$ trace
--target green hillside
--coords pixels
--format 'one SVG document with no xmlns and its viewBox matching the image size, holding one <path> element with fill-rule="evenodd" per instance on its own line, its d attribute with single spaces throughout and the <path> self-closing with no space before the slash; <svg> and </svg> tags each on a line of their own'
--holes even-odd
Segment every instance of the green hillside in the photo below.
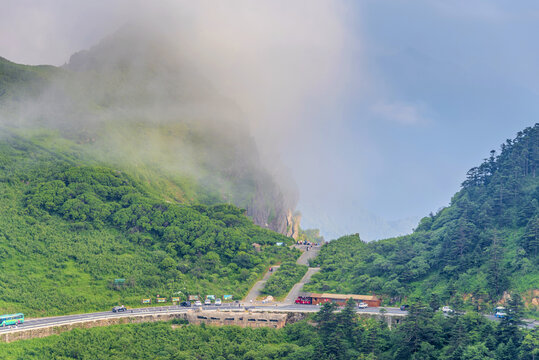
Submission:
<svg viewBox="0 0 539 360">
<path fill-rule="evenodd" d="M 245 211 L 229 204 L 190 205 L 170 200 L 163 188 L 171 189 L 153 172 L 142 175 L 101 163 L 85 147 L 50 133 L 35 133 L 22 136 L 4 131 L 0 143 L 0 257 L 1 261 L 0 284 L 0 313 L 23 312 L 29 316 L 60 314 L 105 309 L 119 303 L 135 306 L 144 298 L 155 298 L 157 294 L 168 297 L 181 290 L 183 296 L 190 294 L 230 294 L 241 298 L 270 264 L 294 259 L 300 254 L 284 246 L 275 246 L 276 242 L 291 243 L 291 239 L 269 230 L 258 227 L 244 215 Z M 263 246 L 259 253 L 251 245 L 255 242 Z M 114 279 L 126 279 L 124 284 L 114 284 Z"/>
<path fill-rule="evenodd" d="M 36 96 L 43 90 L 52 76 L 58 72 L 57 68 L 50 66 L 27 66 L 14 63 L 0 56 L 0 104 L 5 106 L 8 100 L 15 101 L 19 101 L 30 96 Z"/>
<path fill-rule="evenodd" d="M 532 295 L 530 291 L 539 287 L 539 124 L 535 124 L 501 146 L 501 151 L 498 155 L 493 151 L 481 165 L 469 171 L 460 191 L 454 195 L 449 206 L 422 219 L 412 235 L 366 243 L 356 235 L 345 236 L 324 246 L 315 262 L 323 268 L 308 286 L 309 290 L 351 293 L 376 293 L 384 296 L 389 303 L 399 302 L 409 295 L 437 298 L 444 301 L 461 296 L 470 301 L 483 302 L 499 301 L 506 290 L 520 292 L 529 303 Z"/>
</svg>

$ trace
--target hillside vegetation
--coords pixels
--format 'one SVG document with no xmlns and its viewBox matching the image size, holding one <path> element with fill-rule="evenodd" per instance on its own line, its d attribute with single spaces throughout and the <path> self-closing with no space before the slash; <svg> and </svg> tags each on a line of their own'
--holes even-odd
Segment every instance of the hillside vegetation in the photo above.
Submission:
<svg viewBox="0 0 539 360">
<path fill-rule="evenodd" d="M 293 262 L 289 261 L 281 264 L 274 275 L 271 276 L 267 281 L 264 288 L 260 291 L 263 295 L 271 295 L 279 299 L 287 295 L 295 284 L 301 281 L 301 280 L 309 268 L 305 265 L 300 265 Z"/>
<path fill-rule="evenodd" d="M 106 309 L 115 304 L 138 305 L 142 298 L 168 297 L 180 291 L 183 298 L 188 294 L 215 295 L 231 294 L 240 299 L 270 264 L 296 259 L 300 253 L 285 246 L 274 246 L 276 242 L 291 243 L 291 239 L 269 230 L 258 227 L 245 215 L 245 211 L 229 204 L 189 205 L 163 199 L 160 186 L 154 187 L 151 181 L 141 181 L 133 174 L 98 162 L 84 151 L 84 147 L 50 134 L 21 136 L 11 134 L 0 139 L 0 260 L 3 268 L 0 274 L 0 313 L 23 312 L 28 316 L 47 315 Z M 262 252 L 256 252 L 251 243 L 262 244 Z M 114 284 L 114 279 L 125 279 L 124 284 Z M 45 137 L 49 146 L 42 146 Z"/>
<path fill-rule="evenodd" d="M 484 301 L 491 302 L 500 300 L 505 291 L 520 292 L 530 306 L 531 290 L 539 288 L 539 124 L 535 124 L 501 146 L 501 151 L 498 155 L 493 151 L 481 165 L 469 171 L 460 191 L 454 195 L 449 206 L 422 219 L 412 235 L 366 243 L 356 235 L 345 236 L 324 246 L 315 262 L 323 269 L 306 287 L 311 290 L 366 294 L 373 293 L 383 295 L 389 303 L 400 302 L 404 298 L 412 294 L 446 301 L 452 298 L 461 297 L 477 303 Z"/>
</svg>

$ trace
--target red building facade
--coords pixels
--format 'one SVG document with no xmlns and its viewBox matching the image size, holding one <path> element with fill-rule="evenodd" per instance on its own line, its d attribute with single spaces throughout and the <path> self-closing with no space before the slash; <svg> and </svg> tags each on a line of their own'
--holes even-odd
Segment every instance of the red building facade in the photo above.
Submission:
<svg viewBox="0 0 539 360">
<path fill-rule="evenodd" d="M 318 305 L 322 305 L 326 303 L 334 303 L 340 306 L 344 306 L 350 297 L 357 303 L 361 302 L 365 303 L 370 307 L 379 307 L 381 303 L 381 300 L 375 296 L 371 295 L 340 294 L 332 294 L 324 293 L 320 294 L 316 293 L 311 293 L 305 296 L 312 298 L 312 304 Z"/>
</svg>

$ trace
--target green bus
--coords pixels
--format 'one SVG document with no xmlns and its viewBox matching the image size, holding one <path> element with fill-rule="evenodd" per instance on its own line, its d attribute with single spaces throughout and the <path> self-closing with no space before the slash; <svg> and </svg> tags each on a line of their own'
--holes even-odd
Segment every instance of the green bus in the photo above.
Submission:
<svg viewBox="0 0 539 360">
<path fill-rule="evenodd" d="M 21 324 L 24 322 L 24 314 L 20 313 L 16 313 L 18 314 L 1 315 L 0 318 L 0 327 L 8 326 L 12 325 Z"/>
</svg>

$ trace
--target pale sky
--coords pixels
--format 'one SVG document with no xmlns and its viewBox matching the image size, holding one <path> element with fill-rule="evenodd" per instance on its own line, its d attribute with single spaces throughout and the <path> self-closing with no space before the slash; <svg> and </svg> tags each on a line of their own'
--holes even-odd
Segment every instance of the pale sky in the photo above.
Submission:
<svg viewBox="0 0 539 360">
<path fill-rule="evenodd" d="M 299 210 L 303 213 L 303 227 L 319 227 L 328 238 L 356 232 L 368 240 L 403 233 L 403 228 L 389 230 L 384 222 L 425 216 L 448 204 L 452 195 L 458 191 L 468 169 L 477 165 L 504 141 L 539 119 L 539 18 L 539 3 L 532 1 L 444 1 L 440 0 L 288 1 L 230 1 L 225 4 L 207 1 L 195 6 L 186 1 L 144 1 L 0 0 L 0 56 L 19 63 L 63 65 L 75 51 L 88 48 L 132 18 L 166 13 L 170 19 L 188 23 L 197 33 L 189 34 L 226 53 L 213 75 L 224 88 L 237 76 L 227 78 L 225 68 L 235 75 L 236 56 L 241 59 L 236 66 L 246 69 L 231 93 L 246 110 L 247 116 L 258 119 L 253 126 L 262 149 L 278 155 L 288 168 L 300 190 Z"/>
</svg>

